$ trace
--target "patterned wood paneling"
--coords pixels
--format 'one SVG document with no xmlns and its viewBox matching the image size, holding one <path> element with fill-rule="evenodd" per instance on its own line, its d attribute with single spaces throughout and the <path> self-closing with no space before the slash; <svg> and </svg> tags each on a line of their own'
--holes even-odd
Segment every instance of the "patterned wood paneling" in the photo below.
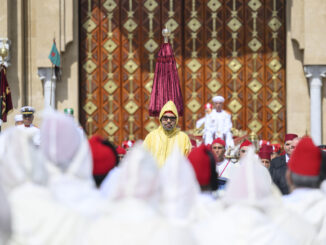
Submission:
<svg viewBox="0 0 326 245">
<path fill-rule="evenodd" d="M 195 121 L 203 115 L 203 105 L 215 95 L 223 95 L 226 99 L 224 108 L 231 113 L 234 126 L 238 129 L 253 131 L 261 138 L 279 142 L 284 138 L 285 127 L 285 0 L 161 0 L 80 0 L 80 120 L 88 135 L 98 133 L 119 144 L 126 139 L 142 139 L 159 124 L 157 120 L 148 116 L 148 105 L 157 53 L 162 42 L 161 30 L 166 26 L 172 31 L 170 42 L 174 50 L 185 104 L 185 114 L 178 124 L 185 130 L 193 128 Z"/>
<path fill-rule="evenodd" d="M 185 38 L 184 47 L 185 45 L 184 78 L 184 97 L 186 102 L 185 105 L 185 128 L 194 128 L 196 120 L 199 120 L 198 114 L 202 108 L 202 106 L 205 102 L 204 90 L 205 86 L 205 43 L 205 18 L 204 16 L 205 2 L 198 0 L 185 0 L 185 13 L 184 17 L 185 23 L 184 28 Z"/>
</svg>

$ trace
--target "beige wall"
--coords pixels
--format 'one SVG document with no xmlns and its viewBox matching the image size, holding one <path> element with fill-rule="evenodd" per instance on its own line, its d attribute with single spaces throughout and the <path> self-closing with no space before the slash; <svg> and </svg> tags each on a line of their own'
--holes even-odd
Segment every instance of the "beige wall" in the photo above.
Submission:
<svg viewBox="0 0 326 245">
<path fill-rule="evenodd" d="M 324 31 L 326 24 L 326 1 L 322 0 L 288 0 L 287 3 L 286 21 L 287 29 L 286 77 L 287 105 L 287 132 L 296 133 L 303 136 L 306 132 L 310 135 L 310 99 L 308 82 L 305 77 L 303 69 L 304 65 L 326 65 L 326 32 Z M 326 107 L 326 86 L 324 84 L 322 94 L 322 111 L 324 112 Z M 323 130 L 322 141 L 326 145 L 326 130 Z M 323 121 L 322 128 L 326 122 L 326 112 L 322 114 Z"/>
<path fill-rule="evenodd" d="M 57 82 L 56 97 L 56 108 L 61 111 L 67 107 L 71 107 L 75 109 L 76 118 L 78 118 L 78 12 L 78 0 L 49 0 L 45 1 L 41 0 L 0 0 L 0 4 L 5 1 L 8 6 L 8 12 L 7 19 L 3 18 L 0 19 L 0 27 L 3 22 L 7 21 L 8 29 L 7 37 L 11 40 L 12 44 L 11 51 L 11 61 L 12 65 L 8 68 L 8 80 L 12 93 L 14 108 L 14 112 L 9 115 L 8 122 L 4 124 L 4 128 L 14 125 L 13 116 L 18 113 L 21 106 L 26 105 L 32 105 L 37 111 L 34 122 L 37 126 L 41 123 L 40 113 L 44 109 L 43 85 L 38 76 L 38 67 L 52 67 L 48 58 L 54 37 L 56 38 L 57 47 L 61 51 L 62 79 Z"/>
</svg>

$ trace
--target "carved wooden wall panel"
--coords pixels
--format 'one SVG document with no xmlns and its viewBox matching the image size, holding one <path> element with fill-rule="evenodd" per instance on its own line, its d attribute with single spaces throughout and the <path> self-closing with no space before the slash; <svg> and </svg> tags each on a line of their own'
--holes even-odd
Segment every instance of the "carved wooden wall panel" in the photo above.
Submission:
<svg viewBox="0 0 326 245">
<path fill-rule="evenodd" d="M 203 105 L 216 95 L 225 96 L 225 109 L 231 113 L 233 124 L 236 128 L 256 132 L 260 138 L 282 142 L 286 128 L 285 115 L 285 0 L 122 0 L 80 0 L 80 120 L 88 135 L 98 133 L 119 144 L 126 139 L 142 139 L 159 124 L 157 119 L 148 116 L 148 106 L 154 74 L 156 57 L 162 40 L 161 31 L 165 26 L 171 30 L 170 42 L 174 50 L 185 104 L 185 114 L 178 124 L 185 130 L 192 129 L 196 120 L 204 115 Z"/>
</svg>

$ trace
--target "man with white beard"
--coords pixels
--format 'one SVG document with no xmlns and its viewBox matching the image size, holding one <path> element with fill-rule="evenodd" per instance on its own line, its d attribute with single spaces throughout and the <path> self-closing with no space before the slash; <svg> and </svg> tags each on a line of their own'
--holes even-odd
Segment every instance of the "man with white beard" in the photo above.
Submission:
<svg viewBox="0 0 326 245">
<path fill-rule="evenodd" d="M 284 202 L 287 207 L 301 215 L 308 221 L 312 223 L 316 227 L 318 234 L 318 240 L 325 242 L 326 240 L 326 194 L 319 188 L 322 180 L 320 177 L 321 175 L 321 166 L 326 164 L 325 157 L 322 157 L 322 151 L 315 145 L 310 137 L 305 137 L 300 140 L 290 158 L 286 175 L 287 180 L 290 191 L 290 194 L 283 197 Z"/>
</svg>

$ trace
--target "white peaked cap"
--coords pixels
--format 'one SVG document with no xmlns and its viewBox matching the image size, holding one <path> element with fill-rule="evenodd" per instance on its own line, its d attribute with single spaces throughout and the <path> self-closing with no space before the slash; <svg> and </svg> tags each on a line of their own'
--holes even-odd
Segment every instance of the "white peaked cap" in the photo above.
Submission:
<svg viewBox="0 0 326 245">
<path fill-rule="evenodd" d="M 161 198 L 160 202 L 162 206 L 162 211 L 166 216 L 170 218 L 181 219 L 187 218 L 190 214 L 192 208 L 195 204 L 197 198 L 200 192 L 200 188 L 196 178 L 196 176 L 190 162 L 181 153 L 178 147 L 175 144 L 173 151 L 166 161 L 164 165 L 161 170 L 162 190 Z"/>
<path fill-rule="evenodd" d="M 15 122 L 23 121 L 23 116 L 20 114 L 16 114 L 18 115 L 15 115 L 14 120 L 15 118 Z"/>
<path fill-rule="evenodd" d="M 44 113 L 43 122 L 41 126 L 41 149 L 46 159 L 52 166 L 56 166 L 59 170 L 69 175 L 74 176 L 80 179 L 92 181 L 92 157 L 88 141 L 84 136 L 80 134 L 77 127 L 79 127 L 71 116 L 53 110 L 49 110 Z"/>
<path fill-rule="evenodd" d="M 212 100 L 214 103 L 218 102 L 222 102 L 222 104 L 225 100 L 224 97 L 220 96 L 214 96 L 212 99 Z"/>
<path fill-rule="evenodd" d="M 4 192 L 2 188 L 0 186 L 0 244 L 7 244 L 6 242 L 10 237 L 12 232 L 11 223 L 11 214 L 9 204 L 7 200 Z"/>
<path fill-rule="evenodd" d="M 113 190 L 110 199 L 115 200 L 119 200 L 129 198 L 133 198 L 140 199 L 146 201 L 153 202 L 158 201 L 159 191 L 160 186 L 159 177 L 159 172 L 156 161 L 151 154 L 143 147 L 141 142 L 136 142 L 132 148 L 128 152 L 123 159 L 119 166 L 119 176 L 118 176 Z"/>
<path fill-rule="evenodd" d="M 9 193 L 13 189 L 29 181 L 35 182 L 40 184 L 45 183 L 47 179 L 47 175 L 41 156 L 39 149 L 33 144 L 33 138 L 36 131 L 28 130 L 24 130 L 24 128 L 12 127 L 1 133 L 0 138 L 0 179 L 3 189 Z"/>
<path fill-rule="evenodd" d="M 268 171 L 262 164 L 258 157 L 254 152 L 254 148 L 250 147 L 247 153 L 244 158 L 240 160 L 240 165 L 235 171 L 226 189 L 224 200 L 229 205 L 242 203 L 251 205 L 255 206 L 264 207 L 273 199 L 275 194 L 273 190 L 272 180 Z"/>
</svg>

